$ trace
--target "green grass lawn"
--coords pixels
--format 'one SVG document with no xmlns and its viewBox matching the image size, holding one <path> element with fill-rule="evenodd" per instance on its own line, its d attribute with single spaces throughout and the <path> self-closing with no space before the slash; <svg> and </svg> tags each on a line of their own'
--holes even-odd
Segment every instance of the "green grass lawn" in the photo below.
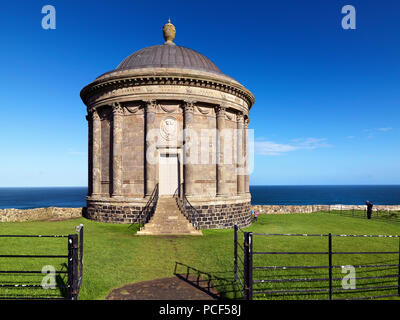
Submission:
<svg viewBox="0 0 400 320">
<path fill-rule="evenodd" d="M 209 274 L 215 287 L 227 298 L 241 298 L 241 293 L 233 281 L 233 230 L 203 230 L 203 236 L 183 236 L 175 237 L 153 236 L 135 236 L 136 229 L 123 225 L 100 223 L 82 218 L 64 221 L 46 222 L 0 223 L 0 234 L 72 234 L 76 225 L 84 224 L 84 268 L 83 283 L 80 293 L 79 299 L 104 299 L 111 290 L 124 284 L 174 276 L 175 267 L 178 273 L 186 273 L 186 268 L 180 263 Z M 400 234 L 400 224 L 386 221 L 370 220 L 324 213 L 275 215 L 259 215 L 258 221 L 244 230 L 265 233 L 322 233 L 351 234 Z M 63 238 L 50 239 L 46 238 L 0 238 L 0 254 L 67 254 L 67 240 Z M 308 238 L 254 236 L 254 251 L 328 251 L 328 238 Z M 333 251 L 398 251 L 400 240 L 393 238 L 386 239 L 375 238 L 333 238 Z M 54 265 L 57 270 L 66 270 L 66 259 L 22 259 L 0 258 L 0 270 L 40 270 L 45 265 Z M 255 255 L 254 266 L 277 265 L 327 265 L 327 256 L 268 256 Z M 398 254 L 394 255 L 368 255 L 334 256 L 333 264 L 338 265 L 377 263 L 398 263 Z M 262 272 L 254 271 L 254 279 L 289 278 L 298 278 L 314 276 L 323 278 L 327 277 L 327 270 L 291 270 Z M 0 287 L 0 297 L 25 294 L 62 296 L 61 290 L 25 289 L 8 289 Z M 277 290 L 296 287 L 308 288 L 326 285 L 326 283 L 295 283 L 256 284 L 254 289 L 267 290 Z M 0 274 L 0 284 L 15 283 L 40 283 L 43 275 L 18 275 Z M 308 296 L 287 296 L 255 295 L 254 298 L 267 299 L 326 299 L 326 294 Z M 397 274 L 397 268 L 384 270 L 361 270 L 356 276 L 367 276 L 381 274 Z M 363 281 L 360 285 L 374 282 L 378 285 L 390 285 L 397 284 L 397 278 L 389 278 L 380 280 Z M 344 277 L 339 270 L 335 270 L 334 277 Z M 390 294 L 398 291 L 392 289 L 378 294 Z M 335 281 L 334 286 L 340 286 L 340 281 Z M 335 298 L 345 297 L 336 294 Z M 376 294 L 371 291 L 368 295 Z M 62 277 L 57 281 L 64 281 Z"/>
</svg>

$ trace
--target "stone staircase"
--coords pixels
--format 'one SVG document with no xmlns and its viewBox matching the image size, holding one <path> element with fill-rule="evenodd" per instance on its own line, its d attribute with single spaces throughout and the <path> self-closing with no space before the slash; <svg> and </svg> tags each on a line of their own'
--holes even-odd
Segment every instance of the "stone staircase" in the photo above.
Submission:
<svg viewBox="0 0 400 320">
<path fill-rule="evenodd" d="M 180 210 L 178 206 L 175 198 L 171 196 L 160 196 L 157 202 L 157 206 L 155 211 L 149 222 L 139 231 L 138 230 L 137 235 L 202 235 L 202 232 L 200 230 L 196 230 L 190 222 L 186 218 Z"/>
</svg>

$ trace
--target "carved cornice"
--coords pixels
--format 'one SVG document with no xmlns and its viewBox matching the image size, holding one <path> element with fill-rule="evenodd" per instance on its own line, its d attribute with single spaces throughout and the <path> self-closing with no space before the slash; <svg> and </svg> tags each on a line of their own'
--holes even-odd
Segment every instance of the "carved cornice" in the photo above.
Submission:
<svg viewBox="0 0 400 320">
<path fill-rule="evenodd" d="M 148 75 L 150 76 L 141 76 L 119 77 L 114 78 L 97 80 L 82 89 L 81 93 L 81 97 L 84 103 L 88 106 L 90 97 L 105 92 L 111 92 L 118 89 L 138 86 L 161 85 L 177 85 L 212 89 L 231 94 L 236 96 L 246 101 L 250 108 L 254 103 L 255 99 L 252 93 L 244 87 L 221 80 L 212 80 L 210 79 L 192 76 L 191 77 L 181 76 Z"/>
</svg>

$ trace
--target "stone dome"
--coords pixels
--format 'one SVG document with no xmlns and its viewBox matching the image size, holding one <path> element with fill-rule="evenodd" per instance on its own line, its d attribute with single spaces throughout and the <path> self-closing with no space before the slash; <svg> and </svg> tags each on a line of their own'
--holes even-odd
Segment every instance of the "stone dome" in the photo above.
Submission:
<svg viewBox="0 0 400 320">
<path fill-rule="evenodd" d="M 218 67 L 209 59 L 195 50 L 173 44 L 163 44 L 149 47 L 139 50 L 128 57 L 117 67 L 115 71 L 145 68 L 178 68 L 196 70 L 222 75 L 222 73 Z"/>
</svg>

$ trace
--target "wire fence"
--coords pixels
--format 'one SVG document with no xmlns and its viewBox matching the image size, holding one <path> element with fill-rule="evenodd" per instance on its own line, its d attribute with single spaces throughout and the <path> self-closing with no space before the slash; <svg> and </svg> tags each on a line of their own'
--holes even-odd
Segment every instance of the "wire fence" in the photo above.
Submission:
<svg viewBox="0 0 400 320">
<path fill-rule="evenodd" d="M 400 211 L 391 210 L 385 209 L 373 208 L 372 210 L 371 219 L 374 220 L 386 221 L 395 222 L 400 222 Z M 343 216 L 349 216 L 357 218 L 363 218 L 367 219 L 367 209 L 360 210 L 362 209 L 348 209 L 345 207 L 340 206 L 339 209 L 337 207 L 333 210 L 330 206 L 328 212 L 332 214 L 337 214 Z"/>
<path fill-rule="evenodd" d="M 0 254 L 0 299 L 12 300 L 19 299 L 60 299 L 77 300 L 82 283 L 83 275 L 83 224 L 75 228 L 77 233 L 68 235 L 0 235 L 0 241 L 9 246 L 0 246 L 2 252 L 5 247 L 12 253 L 4 253 Z M 25 247 L 42 249 L 47 253 L 35 254 L 37 253 L 21 254 L 19 253 L 24 245 L 21 241 L 23 239 L 32 243 L 25 243 Z M 62 244 L 53 242 L 59 238 L 61 242 L 66 240 L 66 253 L 62 254 L 49 254 L 48 251 L 59 250 Z M 44 239 L 50 240 L 51 242 L 43 243 Z M 41 270 L 31 270 L 43 266 Z M 59 270 L 55 270 L 55 266 L 59 266 Z M 7 244 L 3 241 L 8 238 Z"/>
<path fill-rule="evenodd" d="M 243 299 L 250 300 L 254 298 L 269 299 L 327 299 L 331 300 L 352 299 L 372 299 L 396 297 L 400 296 L 400 235 L 356 235 L 334 234 L 282 234 L 246 232 L 236 226 L 234 226 L 234 278 L 243 293 Z M 310 247 L 316 250 L 304 251 L 273 250 L 267 251 L 262 250 L 269 245 L 273 248 L 284 248 L 288 246 L 300 249 Z M 384 241 L 391 241 L 390 245 L 385 242 L 384 247 L 390 247 L 391 250 L 364 250 L 364 248 L 382 248 L 382 243 L 376 243 L 377 239 Z M 357 251 L 343 250 L 355 246 L 362 248 Z M 271 237 L 279 237 L 279 241 L 270 241 Z M 296 238 L 295 242 L 286 239 Z M 259 241 L 260 246 L 253 250 Z M 350 241 L 354 243 L 342 243 Z M 337 249 L 333 250 L 334 244 Z"/>
</svg>

